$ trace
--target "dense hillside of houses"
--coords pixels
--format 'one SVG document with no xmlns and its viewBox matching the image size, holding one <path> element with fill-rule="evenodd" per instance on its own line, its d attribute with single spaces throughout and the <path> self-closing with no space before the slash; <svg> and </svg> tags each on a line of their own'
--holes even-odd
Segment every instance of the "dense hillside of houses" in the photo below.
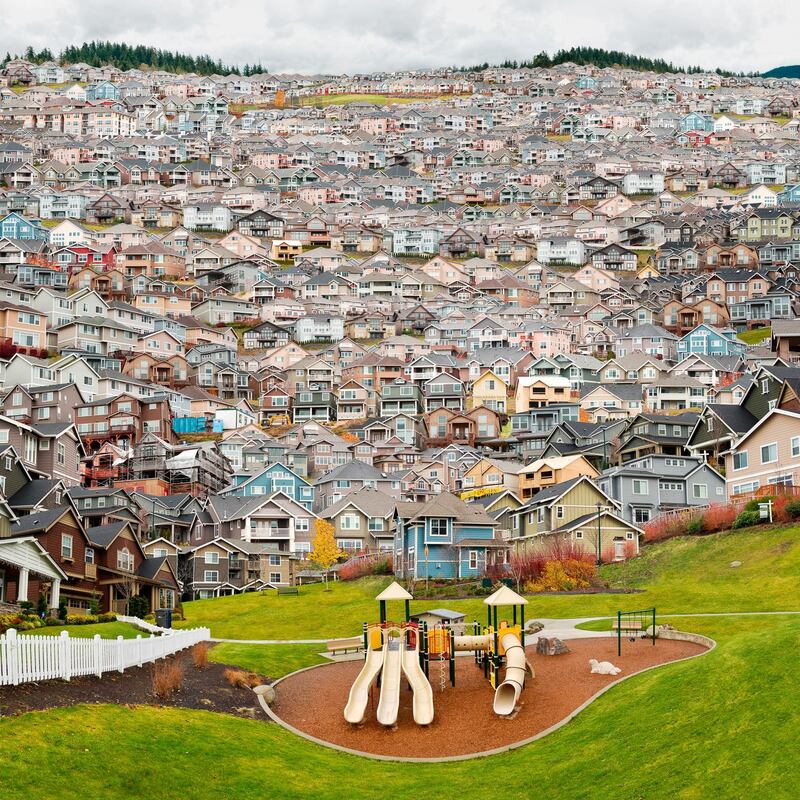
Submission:
<svg viewBox="0 0 800 800">
<path fill-rule="evenodd" d="M 619 559 L 637 551 L 643 526 L 670 511 L 745 498 L 800 482 L 800 83 L 790 80 L 644 72 L 574 65 L 344 76 L 180 74 L 12 59 L 0 79 L 0 605 L 44 598 L 77 614 L 93 604 L 118 610 L 134 588 L 152 607 L 287 583 L 316 572 L 308 557 L 320 520 L 332 523 L 339 548 L 349 553 L 390 551 L 400 577 L 476 578 L 506 562 L 511 551 L 560 538 Z M 375 105 L 374 94 L 407 101 Z"/>
</svg>

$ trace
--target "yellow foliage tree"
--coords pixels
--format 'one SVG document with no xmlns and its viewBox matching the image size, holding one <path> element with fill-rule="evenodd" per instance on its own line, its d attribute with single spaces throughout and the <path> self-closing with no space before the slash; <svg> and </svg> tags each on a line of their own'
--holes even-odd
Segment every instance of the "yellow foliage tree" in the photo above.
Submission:
<svg viewBox="0 0 800 800">
<path fill-rule="evenodd" d="M 337 547 L 334 535 L 335 531 L 333 524 L 323 519 L 316 519 L 315 524 L 315 533 L 312 545 L 312 549 L 309 555 L 310 560 L 317 564 L 323 572 L 325 582 L 327 583 L 327 572 L 339 559 L 344 553 Z"/>
</svg>

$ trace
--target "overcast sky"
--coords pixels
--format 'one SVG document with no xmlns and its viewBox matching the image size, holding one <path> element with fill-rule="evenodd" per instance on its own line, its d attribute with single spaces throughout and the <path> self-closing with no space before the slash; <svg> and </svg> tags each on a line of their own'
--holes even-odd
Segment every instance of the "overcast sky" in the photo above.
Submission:
<svg viewBox="0 0 800 800">
<path fill-rule="evenodd" d="M 208 55 L 241 65 L 259 61 L 271 71 L 326 72 L 346 73 L 469 64 L 528 58 L 539 51 L 585 45 L 617 49 L 687 64 L 751 71 L 800 62 L 800 49 L 792 41 L 800 23 L 800 4 L 793 0 L 605 0 L 273 0 L 60 0 L 29 0 L 5 4 L 0 35 L 0 51 L 20 52 L 28 44 L 57 51 L 64 46 L 98 38 Z"/>
</svg>

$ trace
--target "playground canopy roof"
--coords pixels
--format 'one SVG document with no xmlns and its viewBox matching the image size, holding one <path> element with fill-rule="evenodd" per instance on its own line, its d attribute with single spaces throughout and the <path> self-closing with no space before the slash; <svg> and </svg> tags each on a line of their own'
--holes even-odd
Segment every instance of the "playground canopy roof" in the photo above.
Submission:
<svg viewBox="0 0 800 800">
<path fill-rule="evenodd" d="M 502 586 L 491 595 L 484 600 L 484 603 L 490 606 L 506 606 L 523 605 L 528 603 L 527 599 L 515 592 L 507 586 Z"/>
<path fill-rule="evenodd" d="M 398 600 L 410 600 L 414 597 L 400 585 L 396 582 L 393 582 L 377 596 L 375 599 L 379 601 Z"/>
</svg>

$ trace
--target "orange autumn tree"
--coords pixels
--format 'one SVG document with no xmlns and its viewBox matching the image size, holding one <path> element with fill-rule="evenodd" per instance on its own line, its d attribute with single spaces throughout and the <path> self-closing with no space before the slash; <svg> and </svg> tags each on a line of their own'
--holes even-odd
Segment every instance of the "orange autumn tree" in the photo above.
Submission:
<svg viewBox="0 0 800 800">
<path fill-rule="evenodd" d="M 323 519 L 316 519 L 315 524 L 315 533 L 312 545 L 312 549 L 309 555 L 310 560 L 317 564 L 323 572 L 324 581 L 327 585 L 328 580 L 327 575 L 328 570 L 339 560 L 343 553 L 337 546 L 334 536 L 335 530 L 333 524 Z"/>
</svg>

